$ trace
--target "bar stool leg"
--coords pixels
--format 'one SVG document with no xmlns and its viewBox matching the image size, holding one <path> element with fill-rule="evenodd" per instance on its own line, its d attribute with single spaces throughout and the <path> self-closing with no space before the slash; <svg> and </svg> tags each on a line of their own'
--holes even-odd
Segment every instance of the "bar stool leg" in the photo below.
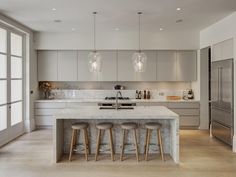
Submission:
<svg viewBox="0 0 236 177">
<path fill-rule="evenodd" d="M 111 156 L 111 160 L 114 161 L 114 154 L 113 141 L 112 133 L 112 129 L 110 127 L 109 132 L 110 144 Z"/>
<path fill-rule="evenodd" d="M 125 129 L 121 130 L 123 131 L 123 133 L 122 137 L 123 135 L 122 140 L 122 145 L 121 150 L 120 161 L 123 161 L 124 148 L 125 144 L 125 136 L 126 130 Z"/>
<path fill-rule="evenodd" d="M 148 131 L 148 133 L 147 137 L 148 135 L 147 139 L 146 143 L 147 142 L 146 150 L 144 151 L 146 151 L 145 160 L 148 161 L 148 154 L 149 150 L 150 138 L 151 130 L 150 129 L 146 130 Z"/>
<path fill-rule="evenodd" d="M 86 147 L 88 150 L 88 154 L 91 154 L 91 152 L 89 144 L 88 135 L 87 128 L 85 129 L 86 137 Z"/>
<path fill-rule="evenodd" d="M 99 130 L 98 133 L 97 140 L 97 144 L 95 157 L 95 161 L 97 161 L 97 159 L 99 152 L 100 146 L 100 142 L 101 130 Z"/>
<path fill-rule="evenodd" d="M 158 129 L 157 132 L 158 132 L 157 136 L 158 134 L 158 139 L 160 151 L 161 156 L 163 161 L 165 161 L 164 156 L 163 147 L 161 133 L 161 129 Z"/>
<path fill-rule="evenodd" d="M 75 133 L 76 133 L 74 129 L 72 131 L 71 139 L 70 150 L 69 157 L 69 161 L 71 161 L 71 159 L 73 151 L 74 141 L 75 137 Z"/>
<path fill-rule="evenodd" d="M 85 154 L 86 161 L 88 161 L 88 153 L 87 143 L 87 139 L 86 135 L 87 137 L 86 133 L 86 129 L 83 129 L 84 138 L 84 142 Z"/>
<path fill-rule="evenodd" d="M 144 154 L 146 154 L 146 150 L 148 137 L 148 130 L 146 128 L 146 135 L 144 149 Z"/>
<path fill-rule="evenodd" d="M 139 162 L 139 153 L 137 141 L 136 131 L 134 128 L 133 132 L 135 144 L 136 150 L 136 154 L 137 162 Z"/>
</svg>

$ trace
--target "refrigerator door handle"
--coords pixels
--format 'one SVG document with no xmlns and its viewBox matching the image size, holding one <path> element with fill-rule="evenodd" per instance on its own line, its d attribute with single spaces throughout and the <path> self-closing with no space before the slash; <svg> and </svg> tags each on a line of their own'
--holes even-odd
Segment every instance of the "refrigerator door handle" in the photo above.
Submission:
<svg viewBox="0 0 236 177">
<path fill-rule="evenodd" d="M 223 92 L 222 79 L 223 81 L 222 76 L 222 69 L 224 68 L 220 67 L 219 68 L 219 77 L 220 77 L 219 81 L 220 85 L 219 84 L 220 90 L 220 99 L 219 99 L 221 103 L 222 101 L 223 96 L 222 98 L 223 95 Z"/>
<path fill-rule="evenodd" d="M 218 67 L 217 70 L 217 78 L 218 76 L 217 82 L 218 80 L 217 85 L 218 92 L 217 95 L 217 101 L 219 104 L 220 100 L 220 67 Z"/>
</svg>

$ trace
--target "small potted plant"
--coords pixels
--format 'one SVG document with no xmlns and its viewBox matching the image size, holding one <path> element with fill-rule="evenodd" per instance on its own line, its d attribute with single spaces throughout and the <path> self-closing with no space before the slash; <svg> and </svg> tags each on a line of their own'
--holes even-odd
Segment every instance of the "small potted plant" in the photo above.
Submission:
<svg viewBox="0 0 236 177">
<path fill-rule="evenodd" d="M 50 83 L 48 82 L 39 82 L 39 89 L 43 92 L 44 96 L 44 99 L 49 99 L 50 93 L 50 92 L 52 89 L 52 87 Z"/>
</svg>

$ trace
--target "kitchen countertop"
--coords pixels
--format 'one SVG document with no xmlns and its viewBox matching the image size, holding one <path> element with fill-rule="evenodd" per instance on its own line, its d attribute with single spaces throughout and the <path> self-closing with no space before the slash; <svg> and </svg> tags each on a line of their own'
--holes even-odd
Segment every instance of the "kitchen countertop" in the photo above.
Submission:
<svg viewBox="0 0 236 177">
<path fill-rule="evenodd" d="M 52 100 L 40 99 L 42 100 L 38 100 L 34 101 L 39 103 L 42 102 L 50 102 L 73 103 L 105 103 L 112 103 L 116 101 L 114 100 L 96 99 L 50 99 Z M 120 100 L 117 102 L 122 103 L 147 103 L 164 102 L 195 102 L 199 102 L 199 100 L 182 100 L 184 99 L 179 100 L 175 100 L 157 99 L 139 99 L 131 99 L 129 100 Z"/>
<path fill-rule="evenodd" d="M 98 106 L 80 106 L 75 109 L 69 108 L 63 109 L 54 115 L 55 119 L 126 119 L 124 120 L 131 119 L 178 119 L 179 115 L 175 113 L 169 109 L 163 106 L 140 106 L 134 107 L 134 109 L 129 110 L 125 109 L 121 110 L 100 110 Z"/>
</svg>

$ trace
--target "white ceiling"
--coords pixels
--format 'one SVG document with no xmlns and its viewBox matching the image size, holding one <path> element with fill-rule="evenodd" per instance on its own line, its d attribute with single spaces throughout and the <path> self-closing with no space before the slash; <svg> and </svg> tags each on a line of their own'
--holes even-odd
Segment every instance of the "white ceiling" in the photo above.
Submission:
<svg viewBox="0 0 236 177">
<path fill-rule="evenodd" d="M 150 31 L 159 31 L 159 28 L 164 28 L 165 31 L 200 30 L 212 24 L 230 14 L 236 10 L 236 0 L 0 0 L 0 13 L 4 14 L 18 21 L 36 31 L 59 32 L 71 32 L 71 28 L 76 28 L 76 32 L 91 30 L 93 22 L 92 12 L 97 10 L 97 26 L 98 30 L 113 30 L 118 27 L 122 31 L 130 31 L 137 30 L 138 18 L 137 11 L 142 11 L 143 15 L 141 20 L 143 29 Z M 183 19 L 183 23 L 175 23 L 179 19 Z M 58 19 L 63 21 L 60 23 L 54 23 Z M 176 10 L 177 7 L 181 7 L 181 11 Z M 56 11 L 52 11 L 52 8 L 56 8 Z"/>
</svg>

